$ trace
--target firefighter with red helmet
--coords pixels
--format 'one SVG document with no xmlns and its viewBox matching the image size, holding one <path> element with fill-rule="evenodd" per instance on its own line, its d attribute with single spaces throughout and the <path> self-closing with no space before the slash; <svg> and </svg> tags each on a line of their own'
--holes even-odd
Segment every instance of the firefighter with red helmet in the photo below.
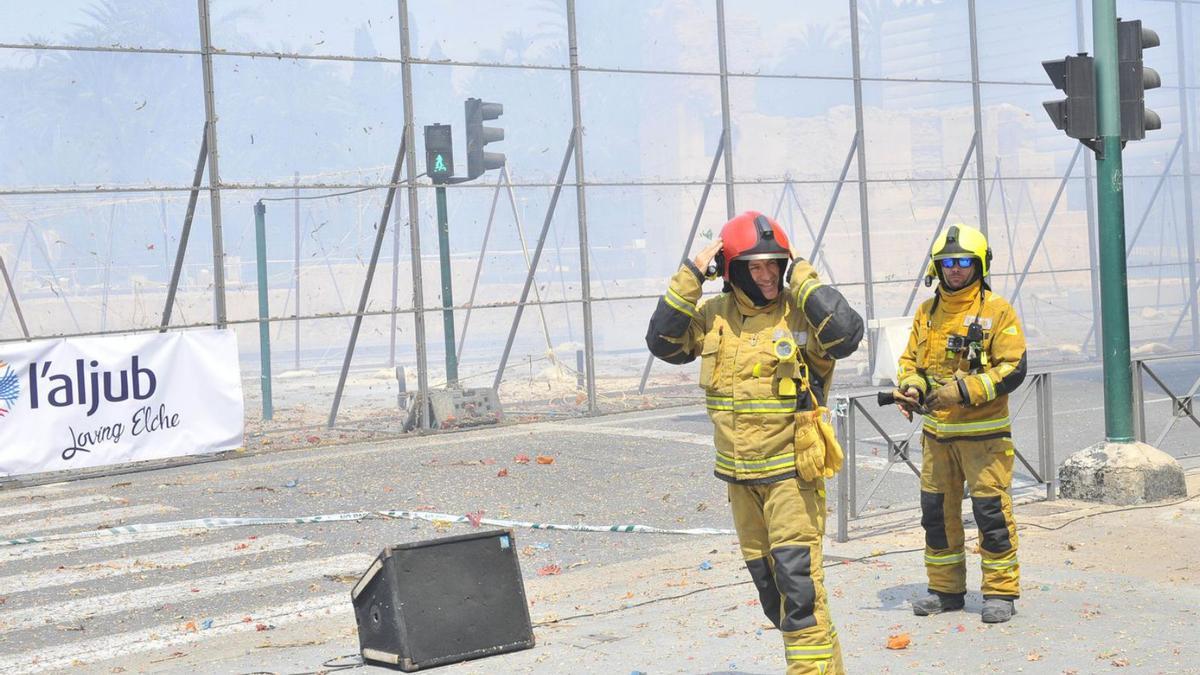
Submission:
<svg viewBox="0 0 1200 675">
<path fill-rule="evenodd" d="M 718 239 L 680 266 L 651 318 L 646 340 L 651 353 L 668 363 L 681 364 L 701 358 L 699 385 L 704 389 L 716 447 L 715 475 L 726 483 L 740 547 L 766 616 L 782 633 L 789 673 L 843 673 L 841 652 L 829 611 L 823 582 L 822 547 L 826 512 L 824 482 L 842 468 L 842 451 L 826 418 L 825 404 L 836 359 L 846 358 L 856 350 L 863 334 L 863 321 L 838 290 L 821 282 L 809 261 L 793 256 L 785 233 L 772 219 L 751 210 L 724 224 Z M 723 293 L 701 304 L 702 283 L 719 272 L 724 280 Z"/>
</svg>

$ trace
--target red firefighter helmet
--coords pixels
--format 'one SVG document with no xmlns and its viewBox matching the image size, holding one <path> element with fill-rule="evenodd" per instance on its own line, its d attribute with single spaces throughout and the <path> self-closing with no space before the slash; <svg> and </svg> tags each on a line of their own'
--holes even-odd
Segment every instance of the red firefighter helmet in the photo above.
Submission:
<svg viewBox="0 0 1200 675">
<path fill-rule="evenodd" d="M 717 261 L 719 271 L 725 279 L 729 281 L 730 265 L 734 260 L 780 259 L 789 261 L 791 257 L 789 242 L 783 229 L 772 219 L 757 211 L 748 211 L 737 216 L 725 224 L 720 233 L 723 246 Z"/>
</svg>

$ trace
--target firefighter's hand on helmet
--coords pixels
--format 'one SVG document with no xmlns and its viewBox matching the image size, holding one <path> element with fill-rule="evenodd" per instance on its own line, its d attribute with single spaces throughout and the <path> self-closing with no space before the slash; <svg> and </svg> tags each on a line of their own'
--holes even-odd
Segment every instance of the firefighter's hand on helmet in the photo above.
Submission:
<svg viewBox="0 0 1200 675">
<path fill-rule="evenodd" d="M 944 410 L 963 403 L 957 380 L 952 380 L 951 382 L 944 384 L 930 392 L 926 398 L 926 405 L 931 411 Z"/>
<path fill-rule="evenodd" d="M 724 246 L 722 241 L 719 237 L 699 251 L 693 261 L 696 267 L 702 273 L 707 274 L 707 268 Z M 722 271 L 718 270 L 718 275 Z"/>
</svg>

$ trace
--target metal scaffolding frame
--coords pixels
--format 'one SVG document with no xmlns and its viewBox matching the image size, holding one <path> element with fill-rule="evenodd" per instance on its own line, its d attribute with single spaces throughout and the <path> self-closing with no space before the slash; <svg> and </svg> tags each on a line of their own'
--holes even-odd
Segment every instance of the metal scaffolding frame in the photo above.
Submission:
<svg viewBox="0 0 1200 675">
<path fill-rule="evenodd" d="M 815 235 L 806 214 L 801 213 L 815 241 L 810 256 L 815 263 L 822 258 L 822 245 L 843 185 L 857 182 L 863 281 L 843 284 L 850 287 L 862 284 L 865 319 L 877 318 L 876 286 L 908 280 L 877 280 L 872 260 L 870 185 L 897 182 L 896 178 L 870 175 L 863 83 L 912 82 L 971 85 L 972 137 L 937 227 L 944 227 L 958 190 L 974 158 L 978 224 L 986 231 L 989 226 L 985 136 L 981 86 L 992 84 L 1045 85 L 1041 82 L 984 79 L 980 72 L 977 0 L 968 0 L 966 28 L 969 37 L 970 79 L 864 76 L 859 0 L 846 0 L 850 29 L 850 75 L 799 75 L 736 71 L 728 66 L 725 0 L 714 0 L 718 69 L 706 70 L 595 67 L 580 64 L 574 0 L 565 0 L 568 63 L 547 65 L 425 59 L 412 56 L 408 0 L 397 0 L 400 58 L 221 49 L 213 47 L 209 0 L 197 0 L 199 46 L 195 49 L 0 42 L 0 50 L 39 50 L 171 55 L 198 58 L 201 67 L 204 122 L 200 151 L 191 185 L 9 187 L 0 190 L 0 197 L 187 192 L 189 197 L 161 319 L 154 325 L 111 328 L 103 321 L 99 331 L 76 331 L 51 337 L 132 333 L 205 326 L 267 325 L 272 321 L 294 323 L 295 365 L 299 369 L 302 326 L 308 321 L 347 316 L 355 321 L 338 388 L 339 401 L 359 325 L 368 316 L 390 317 L 388 365 L 396 363 L 397 317 L 411 313 L 419 396 L 430 390 L 425 315 L 441 307 L 426 308 L 420 242 L 419 194 L 433 186 L 411 179 L 401 182 L 397 171 L 388 183 L 361 181 L 302 181 L 297 173 L 292 183 L 242 183 L 222 181 L 219 165 L 219 102 L 214 92 L 213 61 L 225 58 L 266 58 L 324 62 L 395 64 L 402 72 L 404 124 L 404 176 L 417 177 L 412 66 L 520 69 L 565 73 L 570 76 L 571 132 L 562 172 L 555 183 L 533 181 L 514 183 L 506 172 L 503 183 L 516 216 L 514 189 L 554 188 L 554 202 L 563 187 L 575 188 L 581 291 L 580 299 L 551 300 L 528 296 L 555 206 L 548 210 L 520 300 L 477 305 L 472 300 L 453 309 L 514 308 L 516 312 L 495 384 L 500 382 L 525 305 L 579 307 L 583 321 L 582 371 L 588 414 L 598 413 L 593 314 L 594 302 L 650 300 L 658 295 L 641 293 L 593 297 L 587 204 L 587 190 L 600 187 L 704 187 L 684 256 L 688 255 L 719 163 L 723 165 L 726 215 L 733 216 L 739 190 L 780 185 L 778 212 L 788 192 L 799 207 L 794 185 L 832 185 L 832 197 Z M 711 78 L 719 90 L 721 135 L 707 180 L 604 181 L 587 179 L 581 73 L 678 75 Z M 854 132 L 838 179 L 738 179 L 733 163 L 734 123 L 730 101 L 731 79 L 847 82 L 853 87 Z M 303 314 L 300 310 L 299 196 L 303 191 L 387 189 L 387 215 L 397 188 L 406 188 L 407 220 L 395 209 L 393 222 L 391 307 L 369 310 L 366 301 L 387 223 L 382 221 L 357 311 Z M 222 196 L 233 191 L 285 190 L 295 195 L 296 263 L 292 282 L 296 311 L 290 316 L 230 320 L 226 306 L 225 249 L 223 241 Z M 1176 83 L 1181 122 L 1178 140 L 1129 244 L 1134 244 L 1165 181 L 1182 177 L 1186 263 L 1178 264 L 1187 295 L 1171 336 L 1189 322 L 1192 349 L 1200 341 L 1194 207 L 1191 174 L 1191 120 L 1196 90 L 1187 82 L 1184 11 L 1185 0 L 1163 0 L 1174 5 Z M 199 193 L 208 192 L 212 240 L 212 321 L 170 321 Z M 1011 293 L 1016 303 L 1031 267 L 1080 152 L 1076 150 L 1067 169 L 1057 176 L 1022 176 L 1021 179 L 1059 179 L 1058 189 Z M 14 280 L 31 224 L 27 224 L 16 259 L 0 260 L 6 306 L 11 300 L 20 324 L 22 340 L 50 336 L 31 335 Z M 1092 157 L 1083 161 L 1093 308 L 1098 307 Z M 400 227 L 409 227 L 412 306 L 399 307 Z M 1082 50 L 1085 42 L 1082 0 L 1076 0 L 1076 38 Z M 55 279 L 51 258 L 37 234 L 32 236 Z M 946 182 L 945 178 L 907 176 L 902 183 Z M 500 186 L 480 182 L 463 189 L 494 189 L 493 214 Z M 876 337 L 868 334 L 868 363 L 874 363 Z M 638 390 L 644 392 L 650 367 L 646 364 Z M 542 314 L 543 330 L 549 351 L 554 348 Z M 566 179 L 567 161 L 575 164 L 574 180 Z M 992 183 L 1003 185 L 999 161 Z M 904 309 L 910 311 L 917 291 L 915 285 Z M 423 411 L 418 411 L 421 428 L 429 427 Z M 1170 174 L 1178 152 L 1180 173 Z M 338 412 L 336 401 L 329 419 L 332 425 Z M 856 176 L 849 175 L 852 158 L 856 163 Z M 65 294 L 61 294 L 73 318 L 74 313 Z M 912 282 L 919 283 L 923 265 Z"/>
</svg>

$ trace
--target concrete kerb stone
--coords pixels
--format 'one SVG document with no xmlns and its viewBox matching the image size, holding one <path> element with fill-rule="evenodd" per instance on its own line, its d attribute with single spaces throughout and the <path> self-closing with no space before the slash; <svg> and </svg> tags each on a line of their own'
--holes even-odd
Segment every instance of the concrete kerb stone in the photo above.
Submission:
<svg viewBox="0 0 1200 675">
<path fill-rule="evenodd" d="M 1115 443 L 1105 441 L 1089 447 L 1070 456 L 1059 468 L 1060 494 L 1065 498 L 1119 505 L 1141 504 L 1186 496 L 1184 472 L 1178 461 L 1169 455 L 1145 443 Z"/>
</svg>

